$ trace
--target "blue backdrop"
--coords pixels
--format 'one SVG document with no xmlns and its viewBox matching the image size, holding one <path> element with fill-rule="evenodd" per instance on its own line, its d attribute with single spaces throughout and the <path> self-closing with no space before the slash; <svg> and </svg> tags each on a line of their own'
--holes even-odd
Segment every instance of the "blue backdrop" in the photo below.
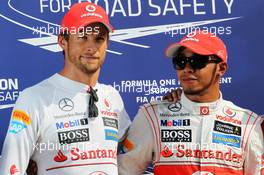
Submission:
<svg viewBox="0 0 264 175">
<path fill-rule="evenodd" d="M 247 1 L 231 0 L 92 0 L 105 8 L 110 16 L 111 21 L 116 30 L 111 37 L 107 58 L 101 73 L 100 82 L 113 85 L 122 95 L 128 112 L 132 119 L 136 113 L 139 105 L 152 100 L 158 100 L 168 89 L 177 87 L 178 83 L 175 72 L 172 67 L 169 59 L 165 58 L 164 49 L 171 43 L 177 41 L 195 27 L 218 34 L 224 41 L 228 47 L 229 59 L 228 57 L 229 69 L 222 81 L 222 90 L 224 98 L 232 101 L 236 104 L 259 113 L 263 112 L 261 100 L 264 96 L 264 85 L 262 81 L 264 60 L 261 53 L 263 46 L 264 35 L 263 31 L 264 25 L 263 21 L 264 14 L 263 10 L 264 0 Z M 29 1 L 7 0 L 2 0 L 0 7 L 1 44 L 0 51 L 1 55 L 0 74 L 0 119 L 1 123 L 0 138 L 0 151 L 2 146 L 8 125 L 11 111 L 20 91 L 48 77 L 61 69 L 63 65 L 63 55 L 57 44 L 57 33 L 61 18 L 71 5 L 78 2 L 78 0 L 34 0 Z"/>
</svg>

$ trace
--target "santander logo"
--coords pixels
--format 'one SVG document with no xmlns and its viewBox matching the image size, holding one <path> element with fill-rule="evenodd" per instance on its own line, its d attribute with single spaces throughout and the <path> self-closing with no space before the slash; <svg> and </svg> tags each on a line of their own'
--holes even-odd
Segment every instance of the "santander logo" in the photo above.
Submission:
<svg viewBox="0 0 264 175">
<path fill-rule="evenodd" d="M 67 156 L 64 155 L 61 150 L 59 150 L 57 155 L 54 157 L 54 161 L 59 162 L 63 162 L 67 160 L 68 159 Z"/>
<path fill-rule="evenodd" d="M 117 159 L 117 153 L 116 149 L 118 148 L 108 149 L 101 149 L 97 148 L 97 149 L 84 150 L 80 150 L 80 149 L 76 147 L 75 149 L 75 147 L 70 150 L 69 154 L 65 155 L 60 149 L 57 154 L 53 159 L 56 162 L 64 162 L 69 159 L 69 160 L 74 161 L 93 159 L 93 160 L 98 159 L 96 160 L 105 159 Z"/>
<path fill-rule="evenodd" d="M 166 158 L 169 157 L 170 157 L 174 154 L 173 153 L 167 146 L 164 146 L 164 148 L 161 152 L 161 155 Z"/>
</svg>

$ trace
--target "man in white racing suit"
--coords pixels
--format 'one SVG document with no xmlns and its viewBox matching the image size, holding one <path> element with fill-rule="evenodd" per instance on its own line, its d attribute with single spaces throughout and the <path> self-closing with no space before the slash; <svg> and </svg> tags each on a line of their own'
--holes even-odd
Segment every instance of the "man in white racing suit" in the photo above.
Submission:
<svg viewBox="0 0 264 175">
<path fill-rule="evenodd" d="M 64 68 L 58 73 L 32 87 L 25 89 L 20 95 L 13 110 L 2 152 L 2 157 L 0 161 L 0 175 L 24 175 L 30 159 L 34 160 L 37 163 L 39 175 L 71 175 L 75 174 L 88 175 L 118 175 L 117 162 L 117 150 L 118 142 L 123 136 L 130 124 L 130 120 L 124 108 L 124 105 L 120 95 L 113 87 L 98 83 L 98 79 L 101 67 L 104 61 L 109 39 L 109 34 L 113 29 L 108 20 L 108 17 L 103 8 L 92 3 L 86 2 L 74 4 L 62 20 L 61 33 L 58 37 L 58 42 L 64 52 Z"/>
<path fill-rule="evenodd" d="M 186 36 L 178 43 L 172 45 L 167 48 L 166 55 L 172 58 L 173 65 L 177 72 L 178 78 L 183 89 L 181 100 L 175 103 L 160 101 L 147 104 L 141 106 L 136 116 L 129 129 L 127 138 L 123 142 L 125 153 L 118 156 L 119 175 L 140 175 L 150 163 L 154 163 L 154 175 L 243 175 L 264 175 L 264 140 L 263 142 L 264 119 L 249 110 L 241 108 L 230 102 L 223 99 L 220 91 L 219 80 L 223 75 L 227 68 L 227 52 L 224 43 L 216 36 L 205 31 L 196 31 L 196 32 Z"/>
</svg>

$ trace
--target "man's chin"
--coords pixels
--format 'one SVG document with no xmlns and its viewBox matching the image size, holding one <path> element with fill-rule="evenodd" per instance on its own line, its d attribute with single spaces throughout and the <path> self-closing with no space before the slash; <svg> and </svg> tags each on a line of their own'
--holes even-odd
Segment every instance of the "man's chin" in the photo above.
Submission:
<svg viewBox="0 0 264 175">
<path fill-rule="evenodd" d="M 81 67 L 80 70 L 84 73 L 89 75 L 92 74 L 96 73 L 99 69 L 98 67 L 88 67 L 90 68 L 85 67 Z"/>
<path fill-rule="evenodd" d="M 201 91 L 200 90 L 190 89 L 183 89 L 184 93 L 184 94 L 189 95 L 197 95 L 201 93 Z"/>
</svg>

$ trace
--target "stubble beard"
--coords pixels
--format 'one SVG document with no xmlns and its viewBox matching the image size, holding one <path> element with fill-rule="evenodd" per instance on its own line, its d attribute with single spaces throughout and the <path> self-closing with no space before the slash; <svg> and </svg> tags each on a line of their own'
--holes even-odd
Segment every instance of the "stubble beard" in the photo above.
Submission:
<svg viewBox="0 0 264 175">
<path fill-rule="evenodd" d="M 98 62 L 96 66 L 85 64 L 81 62 L 81 58 L 79 58 L 77 63 L 75 64 L 77 68 L 83 72 L 85 74 L 90 75 L 96 73 L 100 67 L 99 63 Z"/>
<path fill-rule="evenodd" d="M 210 81 L 204 86 L 199 89 L 191 88 L 183 88 L 184 93 L 187 95 L 193 95 L 200 96 L 206 94 L 207 91 L 212 85 L 215 81 L 216 73 L 216 67 L 215 65 L 213 72 L 212 72 Z"/>
</svg>

